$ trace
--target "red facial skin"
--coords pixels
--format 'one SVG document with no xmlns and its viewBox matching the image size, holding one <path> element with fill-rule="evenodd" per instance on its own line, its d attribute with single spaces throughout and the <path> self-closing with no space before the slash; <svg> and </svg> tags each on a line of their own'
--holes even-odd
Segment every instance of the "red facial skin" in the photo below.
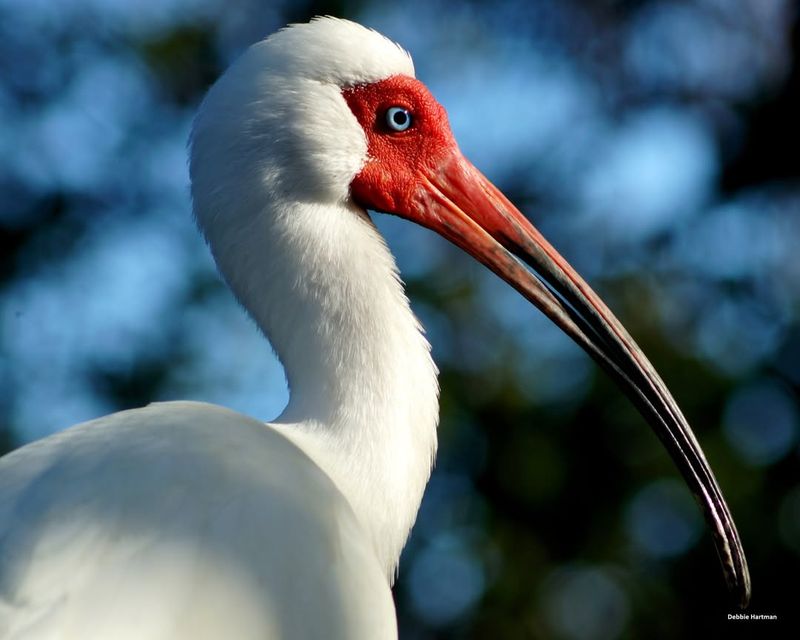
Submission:
<svg viewBox="0 0 800 640">
<path fill-rule="evenodd" d="M 463 157 L 451 132 L 446 112 L 421 82 L 411 77 L 397 75 L 381 81 L 344 89 L 343 96 L 366 134 L 368 145 L 368 158 L 364 166 L 351 183 L 351 196 L 356 203 L 366 208 L 407 218 L 440 234 L 492 268 L 492 260 L 487 260 L 486 251 L 492 252 L 498 242 L 510 249 L 518 239 L 515 227 L 520 223 L 532 229 L 528 222 L 482 174 Z M 392 106 L 409 110 L 412 120 L 411 126 L 404 131 L 395 131 L 386 123 L 386 113 Z M 516 237 L 509 240 L 509 231 Z"/>
<path fill-rule="evenodd" d="M 458 154 L 458 148 L 450 129 L 446 112 L 421 82 L 411 77 L 397 75 L 378 82 L 345 89 L 342 94 L 368 137 L 368 161 L 351 183 L 351 193 L 354 200 L 367 208 L 383 212 L 407 216 L 420 186 L 420 175 L 433 173 L 454 153 Z M 386 111 L 392 107 L 401 107 L 411 112 L 412 124 L 407 130 L 399 132 L 392 129 L 386 124 Z"/>
</svg>

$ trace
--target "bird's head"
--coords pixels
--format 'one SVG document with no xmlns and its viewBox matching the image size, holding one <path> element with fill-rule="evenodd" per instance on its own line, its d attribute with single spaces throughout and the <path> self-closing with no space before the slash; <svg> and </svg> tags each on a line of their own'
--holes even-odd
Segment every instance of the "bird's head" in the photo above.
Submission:
<svg viewBox="0 0 800 640">
<path fill-rule="evenodd" d="M 272 210 L 281 215 L 281 202 L 342 202 L 403 217 L 433 230 L 475 257 L 525 296 L 594 358 L 636 405 L 671 454 L 700 505 L 711 528 L 727 582 L 742 606 L 749 600 L 749 574 L 736 529 L 718 485 L 689 426 L 661 378 L 618 320 L 585 282 L 508 199 L 462 156 L 451 132 L 445 110 L 414 75 L 413 63 L 405 51 L 379 34 L 349 21 L 320 17 L 307 24 L 290 26 L 252 47 L 212 86 L 195 122 L 192 140 L 191 173 L 195 213 L 207 236 L 237 225 L 237 211 L 252 210 L 252 198 L 268 199 Z"/>
</svg>

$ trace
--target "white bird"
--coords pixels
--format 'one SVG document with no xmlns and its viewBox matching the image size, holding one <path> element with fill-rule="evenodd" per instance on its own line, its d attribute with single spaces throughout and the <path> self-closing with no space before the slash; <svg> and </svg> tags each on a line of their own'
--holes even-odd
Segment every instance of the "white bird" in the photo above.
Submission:
<svg viewBox="0 0 800 640">
<path fill-rule="evenodd" d="M 610 311 L 514 206 L 459 153 L 443 109 L 416 78 L 409 54 L 379 34 L 344 19 L 320 18 L 282 30 L 250 48 L 211 88 L 197 115 L 191 139 L 191 182 L 195 215 L 226 282 L 272 344 L 284 366 L 291 391 L 287 408 L 268 425 L 219 406 L 193 402 L 159 403 L 86 422 L 15 451 L 0 460 L 0 637 L 7 639 L 87 640 L 244 639 L 377 639 L 397 637 L 391 586 L 401 550 L 415 519 L 435 454 L 438 413 L 437 371 L 419 324 L 409 307 L 392 257 L 366 209 L 399 215 L 438 232 L 482 262 L 538 306 L 610 373 L 643 413 L 675 459 L 710 523 L 727 581 L 742 606 L 750 594 L 747 568 L 733 520 L 696 440 L 661 379 Z"/>
</svg>

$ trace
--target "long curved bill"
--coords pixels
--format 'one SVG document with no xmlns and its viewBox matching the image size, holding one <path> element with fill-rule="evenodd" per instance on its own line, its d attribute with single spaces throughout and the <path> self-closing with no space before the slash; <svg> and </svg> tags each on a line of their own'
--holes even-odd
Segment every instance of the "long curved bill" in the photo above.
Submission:
<svg viewBox="0 0 800 640">
<path fill-rule="evenodd" d="M 750 597 L 749 571 L 736 527 L 718 484 L 692 431 L 666 386 L 638 346 L 600 298 L 502 193 L 494 186 L 458 152 L 454 151 L 444 164 L 423 171 L 412 205 L 414 221 L 437 232 L 484 264 L 534 304 L 589 354 L 617 383 L 638 408 L 669 452 L 693 493 L 711 530 L 727 584 L 739 606 L 746 607 Z M 523 263 L 535 271 L 535 276 Z"/>
</svg>

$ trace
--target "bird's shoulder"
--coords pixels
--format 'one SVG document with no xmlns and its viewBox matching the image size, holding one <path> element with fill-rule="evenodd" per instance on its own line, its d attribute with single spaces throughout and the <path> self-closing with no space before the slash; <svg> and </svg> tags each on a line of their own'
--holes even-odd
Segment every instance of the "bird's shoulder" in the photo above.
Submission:
<svg viewBox="0 0 800 640">
<path fill-rule="evenodd" d="M 193 402 L 170 402 L 113 414 L 72 428 L 22 448 L 0 459 L 0 637 L 40 638 L 206 638 L 231 636 L 240 638 L 347 637 L 357 628 L 384 629 L 387 638 L 395 634 L 390 591 L 370 546 L 344 496 L 304 452 L 271 426 L 219 406 Z M 341 602 L 346 593 L 366 594 L 363 601 Z"/>
</svg>

